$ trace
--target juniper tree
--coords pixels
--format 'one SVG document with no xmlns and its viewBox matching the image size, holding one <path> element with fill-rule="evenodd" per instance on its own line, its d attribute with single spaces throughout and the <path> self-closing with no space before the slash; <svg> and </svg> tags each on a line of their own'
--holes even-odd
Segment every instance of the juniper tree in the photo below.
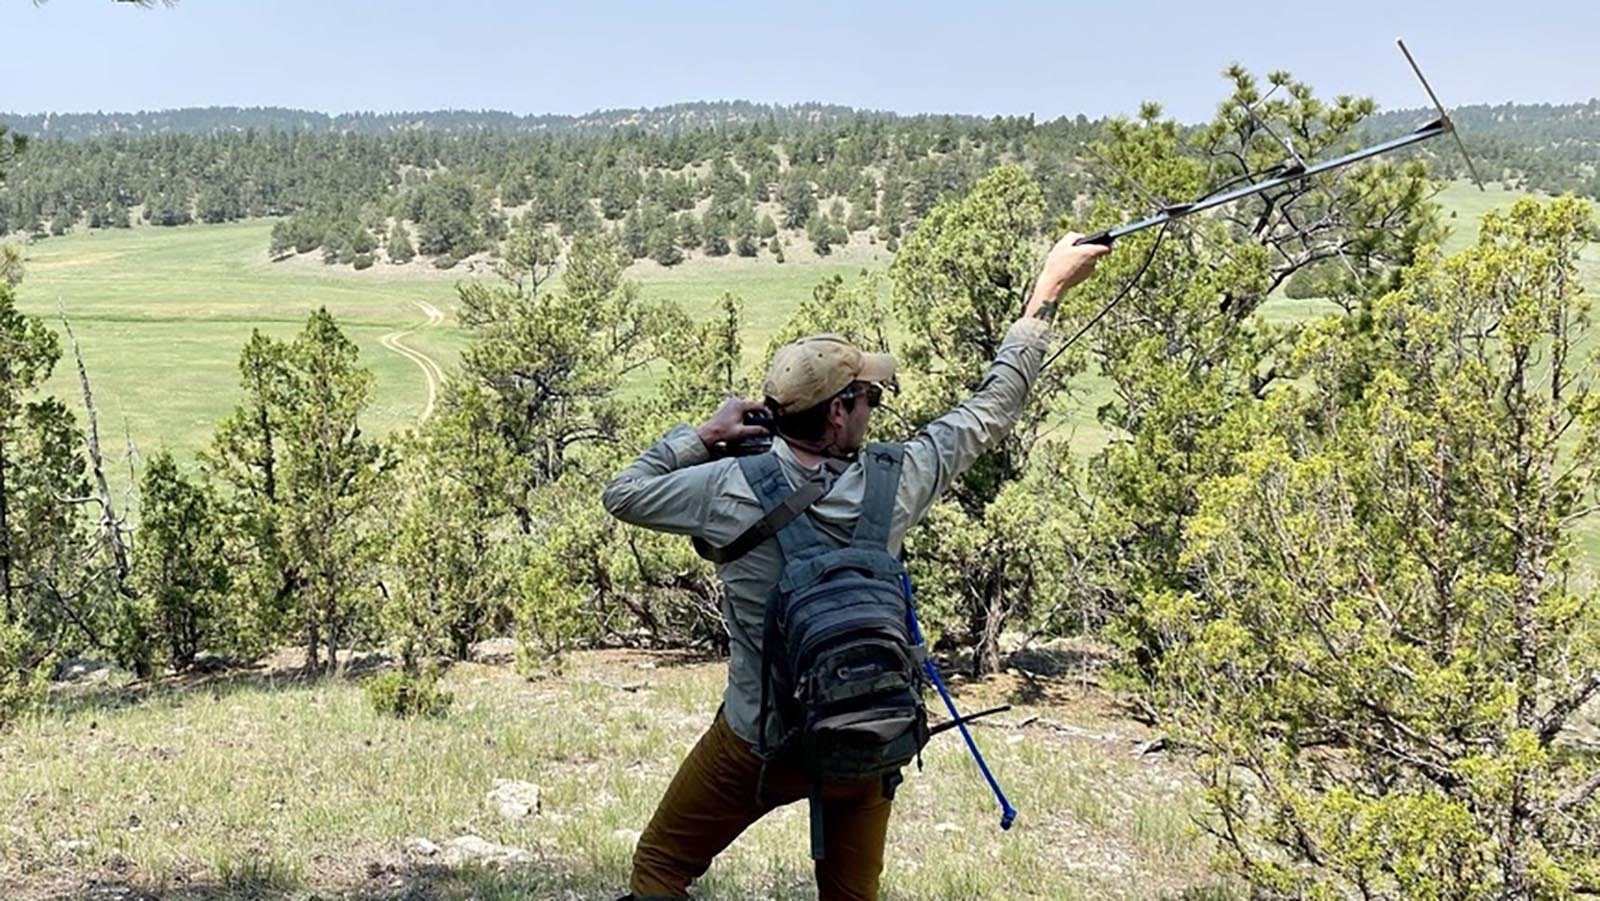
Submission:
<svg viewBox="0 0 1600 901">
<path fill-rule="evenodd" d="M 39 699 L 53 652 L 99 641 L 99 624 L 83 602 L 91 582 L 80 569 L 86 537 L 72 507 L 59 499 L 87 494 L 75 422 L 64 406 L 52 398 L 35 398 L 36 391 L 48 378 L 61 352 L 55 335 L 38 319 L 16 310 L 12 285 L 0 280 L 0 605 L 0 722 Z"/>
<path fill-rule="evenodd" d="M 206 484 L 181 472 L 170 453 L 163 451 L 151 458 L 140 479 L 140 522 L 133 561 L 133 579 L 138 594 L 121 604 L 117 630 L 118 656 L 127 664 L 146 672 L 157 659 L 179 670 L 190 665 L 201 650 L 219 646 L 237 627 L 228 604 L 229 570 L 224 552 L 223 523 L 217 513 L 215 498 Z"/>
<path fill-rule="evenodd" d="M 254 330 L 241 351 L 239 365 L 242 397 L 231 414 L 217 424 L 210 447 L 201 455 L 207 471 L 223 488 L 220 503 L 228 537 L 226 549 L 233 578 L 232 591 L 243 611 L 230 649 L 246 657 L 264 650 L 282 637 L 302 578 L 298 565 L 288 557 L 282 539 L 283 470 L 288 452 L 285 435 L 290 386 L 286 345 Z"/>
<path fill-rule="evenodd" d="M 1067 298 L 1066 319 L 1081 323 L 1131 281 L 1148 256 L 1151 266 L 1116 309 L 1087 335 L 1081 350 L 1112 391 L 1095 415 L 1111 439 L 1086 465 L 1087 487 L 1070 509 L 1078 539 L 1066 546 L 1074 565 L 1093 575 L 1079 599 L 1088 622 L 1109 620 L 1136 664 L 1135 678 L 1146 678 L 1161 646 L 1140 612 L 1144 596 L 1186 589 L 1188 576 L 1178 562 L 1181 533 L 1198 507 L 1197 484 L 1227 470 L 1239 449 L 1237 436 L 1220 428 L 1230 415 L 1252 407 L 1285 378 L 1295 328 L 1257 314 L 1272 292 L 1302 269 L 1327 261 L 1338 266 L 1329 299 L 1349 309 L 1353 323 L 1437 229 L 1431 183 L 1421 163 L 1380 160 L 1341 173 L 1337 179 L 1297 182 L 1285 195 L 1228 206 L 1217 216 L 1184 220 L 1170 229 L 1152 258 L 1153 230 L 1122 240 L 1095 280 Z M 1172 201 L 1194 197 L 1282 160 L 1286 154 L 1268 128 L 1307 158 L 1328 157 L 1354 140 L 1356 127 L 1373 109 L 1370 101 L 1342 97 L 1328 104 L 1284 73 L 1272 73 L 1269 99 L 1247 71 L 1230 69 L 1233 89 L 1210 124 L 1186 130 L 1148 103 L 1137 120 L 1111 122 L 1088 167 L 1106 193 L 1089 215 L 1090 226 L 1109 225 L 1148 211 L 1153 197 Z"/>
<path fill-rule="evenodd" d="M 474 642 L 505 630 L 515 606 L 517 534 L 508 486 L 516 483 L 517 461 L 495 431 L 493 397 L 475 386 L 452 379 L 437 414 L 401 446 L 402 461 L 392 485 L 396 524 L 386 553 L 392 577 L 385 584 L 384 624 L 404 669 L 416 675 L 431 656 L 465 660 Z"/>
<path fill-rule="evenodd" d="M 18 604 L 16 580 L 17 552 L 13 549 L 19 538 L 13 536 L 21 524 L 14 525 L 10 510 L 12 489 L 7 486 L 16 481 L 16 446 L 33 391 L 48 378 L 60 354 L 58 339 L 37 317 L 27 316 L 16 310 L 12 284 L 0 282 L 0 350 L 5 351 L 0 356 L 0 598 L 4 603 L 7 622 L 14 621 Z"/>
<path fill-rule="evenodd" d="M 371 523 L 379 476 L 386 463 L 381 447 L 362 434 L 359 419 L 370 398 L 372 373 L 358 365 L 359 350 L 341 331 L 324 308 L 313 313 L 287 349 L 289 384 L 283 436 L 287 453 L 283 470 L 284 500 L 280 525 L 284 549 L 301 575 L 295 605 L 295 631 L 304 639 L 309 667 L 317 667 L 321 648 L 330 667 L 338 664 L 337 652 L 346 646 L 369 611 L 375 579 L 376 544 Z"/>
<path fill-rule="evenodd" d="M 984 177 L 968 195 L 941 202 L 906 241 L 890 270 L 895 311 L 910 333 L 900 350 L 902 369 L 907 375 L 903 406 L 910 421 L 918 426 L 948 411 L 976 389 L 1008 328 L 1023 310 L 1032 271 L 1045 247 L 1044 207 L 1038 187 L 1020 167 L 1002 166 Z M 1024 494 L 1037 486 L 1023 483 L 1048 417 L 1060 413 L 1072 364 L 1047 369 L 1034 388 L 1028 405 L 1013 430 L 953 484 L 945 500 L 933 507 L 926 524 L 907 538 L 923 601 L 936 616 L 950 619 L 978 646 L 973 665 L 979 674 L 998 670 L 1001 630 L 1023 623 L 1031 606 L 1054 604 L 1050 588 L 1062 581 L 1050 573 L 1064 561 L 1041 531 L 1049 522 L 1013 515 Z M 1063 481 L 1056 462 L 1047 481 Z"/>
<path fill-rule="evenodd" d="M 1215 814 L 1207 823 L 1264 897 L 1557 898 L 1600 892 L 1600 766 L 1568 730 L 1600 690 L 1600 587 L 1574 543 L 1575 531 L 1600 513 L 1600 376 L 1576 259 L 1590 231 L 1588 208 L 1570 199 L 1547 204 L 1521 200 L 1509 213 L 1486 215 L 1477 245 L 1446 260 L 1429 251 L 1404 271 L 1399 287 L 1372 304 L 1361 329 L 1335 318 L 1308 327 L 1294 350 L 1301 379 L 1228 419 L 1238 466 L 1201 481 L 1179 559 L 1188 587 L 1147 597 L 1146 616 L 1165 651 L 1155 671 L 1156 700 L 1184 741 L 1194 744 Z"/>
<path fill-rule="evenodd" d="M 358 365 L 358 351 L 325 310 L 317 310 L 292 342 L 276 342 L 256 332 L 243 351 L 240 365 L 246 397 L 219 426 L 207 463 L 230 490 L 226 501 L 233 539 L 228 550 L 239 571 L 239 590 L 246 595 L 252 629 L 241 632 L 240 642 L 253 651 L 284 636 L 301 640 L 310 668 L 337 665 L 337 655 L 371 612 L 376 557 L 370 520 L 385 456 L 380 447 L 361 433 L 359 419 L 370 397 L 372 373 Z"/>
<path fill-rule="evenodd" d="M 99 644 L 102 610 L 94 595 L 95 574 L 83 566 L 89 542 L 72 500 L 90 495 L 81 452 L 81 439 L 75 418 L 58 399 L 35 395 L 49 377 L 60 355 L 59 341 L 40 319 L 17 311 L 11 285 L 0 283 L 0 428 L 0 601 L 6 623 L 19 624 L 48 647 L 64 642 Z"/>
<path fill-rule="evenodd" d="M 621 632 L 635 622 L 654 643 L 727 646 L 719 608 L 722 589 L 711 567 L 694 555 L 691 545 L 680 537 L 630 528 L 618 529 L 593 494 L 594 476 L 608 477 L 674 424 L 701 421 L 730 395 L 748 396 L 751 383 L 742 366 L 742 300 L 725 292 L 712 316 L 698 323 L 673 306 L 663 306 L 654 322 L 650 342 L 652 365 L 660 369 L 659 387 L 653 397 L 626 401 L 622 407 L 621 441 L 587 449 L 584 474 L 575 473 L 552 487 L 545 500 L 560 505 L 563 514 L 531 557 L 528 575 L 522 583 L 528 610 L 575 611 L 575 599 L 590 598 L 583 612 L 600 634 Z M 559 620 L 547 613 L 545 622 L 559 625 Z"/>
</svg>

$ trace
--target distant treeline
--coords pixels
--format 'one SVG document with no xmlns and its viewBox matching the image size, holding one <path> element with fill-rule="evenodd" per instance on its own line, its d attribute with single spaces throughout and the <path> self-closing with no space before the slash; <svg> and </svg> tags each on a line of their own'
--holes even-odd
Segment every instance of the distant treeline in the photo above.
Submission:
<svg viewBox="0 0 1600 901">
<path fill-rule="evenodd" d="M 0 122 L 32 140 L 0 195 L 0 231 L 44 238 L 82 228 L 126 228 L 137 220 L 164 226 L 281 215 L 269 249 L 274 256 L 320 251 L 327 262 L 362 267 L 423 257 L 444 268 L 475 252 L 499 253 L 499 243 L 516 228 L 571 234 L 594 229 L 614 230 L 629 253 L 670 266 L 690 254 L 782 257 L 784 246 L 800 235 L 820 254 L 858 234 L 893 248 L 940 197 L 966 192 L 982 174 L 1003 163 L 1020 163 L 1039 181 L 1051 214 L 1065 213 L 1106 174 L 1084 166 L 1081 147 L 1103 136 L 1105 120 L 904 116 L 816 104 L 780 106 L 725 101 L 559 117 L 468 111 L 326 114 L 275 108 L 206 108 L 130 114 L 3 115 Z M 1464 107 L 1454 113 L 1484 176 L 1529 189 L 1599 196 L 1600 100 L 1585 104 Z M 1429 118 L 1426 110 L 1404 110 L 1376 116 L 1366 123 L 1368 135 L 1399 133 Z M 1420 149 L 1446 177 L 1465 175 L 1459 155 L 1445 145 Z"/>
<path fill-rule="evenodd" d="M 118 135 L 190 134 L 201 135 L 248 131 L 315 131 L 377 135 L 418 131 L 565 134 L 602 132 L 633 126 L 649 132 L 673 132 L 759 123 L 785 127 L 831 125 L 864 117 L 888 120 L 900 118 L 896 114 L 821 103 L 763 104 L 734 100 L 683 103 L 654 108 L 601 110 L 579 115 L 553 114 L 521 115 L 495 110 L 444 110 L 385 112 L 360 111 L 336 114 L 280 107 L 238 107 L 226 106 L 118 113 L 0 113 L 0 121 L 16 132 L 42 138 L 82 140 Z"/>
</svg>

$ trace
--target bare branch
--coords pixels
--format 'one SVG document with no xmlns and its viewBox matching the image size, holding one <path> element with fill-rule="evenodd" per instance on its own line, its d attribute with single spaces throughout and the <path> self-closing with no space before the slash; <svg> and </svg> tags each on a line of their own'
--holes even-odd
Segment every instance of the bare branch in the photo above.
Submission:
<svg viewBox="0 0 1600 901">
<path fill-rule="evenodd" d="M 1538 734 L 1542 744 L 1548 744 L 1555 739 L 1565 725 L 1568 716 L 1581 707 L 1600 690 L 1600 671 L 1593 671 L 1571 693 L 1555 702 L 1550 709 L 1540 719 Z"/>
<path fill-rule="evenodd" d="M 1564 812 L 1585 802 L 1600 790 L 1600 771 L 1596 771 L 1585 781 L 1563 793 L 1553 802 L 1552 809 L 1556 812 Z"/>
</svg>

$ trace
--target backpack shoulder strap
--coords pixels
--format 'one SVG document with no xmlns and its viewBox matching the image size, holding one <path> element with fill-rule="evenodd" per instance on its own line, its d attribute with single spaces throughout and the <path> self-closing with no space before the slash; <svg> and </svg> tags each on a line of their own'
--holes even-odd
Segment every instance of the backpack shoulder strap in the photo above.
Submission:
<svg viewBox="0 0 1600 901">
<path fill-rule="evenodd" d="M 810 506 L 826 494 L 827 489 L 820 481 L 810 481 L 797 490 L 792 490 L 775 456 L 768 453 L 737 458 L 741 469 L 763 508 L 765 514 L 726 546 L 718 549 L 703 541 L 695 541 L 696 551 L 705 559 L 719 565 L 729 563 L 740 558 L 768 539 L 777 536 L 785 556 L 792 558 L 799 549 L 822 542 L 810 523 L 800 517 Z"/>
<path fill-rule="evenodd" d="M 863 463 L 865 470 L 865 484 L 860 514 L 852 536 L 853 546 L 884 550 L 887 546 L 902 467 L 903 445 L 891 443 L 872 443 L 863 451 Z"/>
</svg>

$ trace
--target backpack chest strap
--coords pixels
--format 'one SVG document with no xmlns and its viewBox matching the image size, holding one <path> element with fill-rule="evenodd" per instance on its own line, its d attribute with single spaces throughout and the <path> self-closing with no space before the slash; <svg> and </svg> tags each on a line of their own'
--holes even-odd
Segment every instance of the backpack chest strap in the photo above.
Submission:
<svg viewBox="0 0 1600 901">
<path fill-rule="evenodd" d="M 887 443 L 872 443 L 863 452 L 865 483 L 860 514 L 852 536 L 852 544 L 857 547 L 883 550 L 887 547 L 902 469 L 903 445 Z"/>
<path fill-rule="evenodd" d="M 829 545 L 802 514 L 830 490 L 820 479 L 810 481 L 793 491 L 775 455 L 768 453 L 737 458 L 742 471 L 763 509 L 764 515 L 727 545 L 719 548 L 696 538 L 693 545 L 700 556 L 720 566 L 737 560 L 770 538 L 777 537 L 784 557 L 792 563 Z M 850 541 L 855 548 L 886 550 L 902 466 L 903 447 L 897 444 L 874 443 L 862 453 L 865 482 L 860 514 Z"/>
<path fill-rule="evenodd" d="M 728 547 L 742 546 L 745 553 L 770 537 L 777 537 L 784 558 L 791 561 L 831 546 L 803 513 L 832 487 L 814 479 L 804 484 L 798 490 L 792 489 L 776 455 L 768 453 L 738 458 L 740 467 L 765 512 L 764 517 L 739 537 Z"/>
<path fill-rule="evenodd" d="M 695 538 L 695 548 L 701 557 L 717 565 L 729 563 L 742 557 L 765 541 L 782 532 L 789 524 L 826 493 L 826 488 L 819 482 L 808 482 L 797 491 L 791 493 L 778 505 L 766 510 L 763 516 L 726 546 L 718 548 L 700 539 Z"/>
</svg>

